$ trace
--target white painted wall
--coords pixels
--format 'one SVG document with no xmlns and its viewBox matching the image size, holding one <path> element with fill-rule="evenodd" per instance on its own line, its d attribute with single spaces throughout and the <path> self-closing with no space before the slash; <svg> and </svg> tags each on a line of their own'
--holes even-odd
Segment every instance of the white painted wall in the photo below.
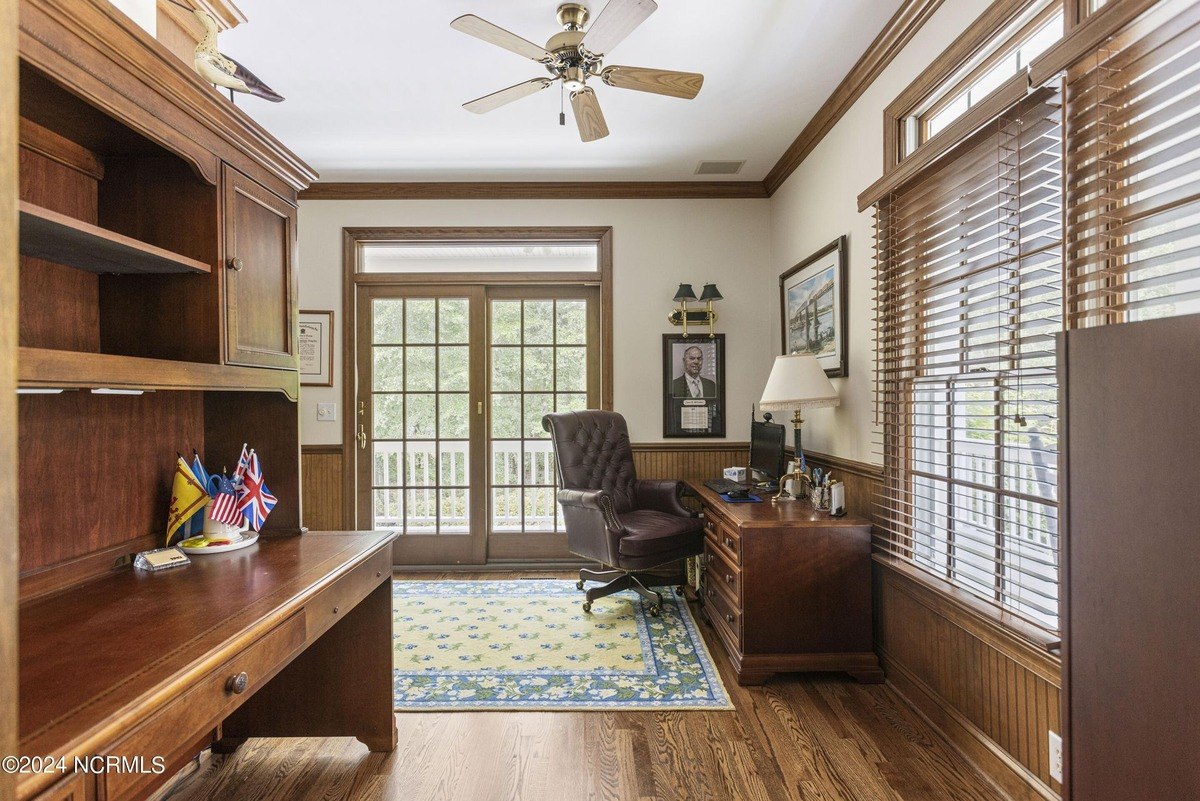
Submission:
<svg viewBox="0 0 1200 801">
<path fill-rule="evenodd" d="M 873 396 L 874 379 L 872 270 L 874 265 L 873 212 L 857 213 L 857 196 L 881 176 L 883 163 L 883 111 L 904 89 L 990 5 L 990 0 L 955 0 L 942 6 L 850 109 L 770 200 L 771 260 L 775 277 L 844 233 L 849 238 L 849 377 L 834 380 L 842 399 L 839 408 L 813 410 L 805 415 L 804 447 L 857 461 L 880 463 L 875 438 Z M 770 305 L 776 328 L 779 324 L 778 301 Z"/>
<path fill-rule="evenodd" d="M 614 230 L 614 407 L 626 416 L 634 442 L 662 441 L 662 387 L 661 334 L 680 330 L 665 322 L 678 284 L 716 282 L 725 298 L 716 305 L 720 318 L 717 330 L 726 334 L 727 439 L 748 440 L 751 403 L 759 398 L 778 345 L 777 289 L 769 255 L 769 200 L 704 200 L 515 201 L 301 201 L 299 214 L 300 308 L 335 311 L 336 336 L 342 332 L 342 227 L 368 226 L 612 226 Z M 335 343 L 334 388 L 302 387 L 302 442 L 309 445 L 341 443 L 343 421 L 341 348 Z M 338 422 L 316 421 L 316 403 L 330 401 L 339 403 Z"/>
<path fill-rule="evenodd" d="M 112 4 L 132 19 L 152 36 L 156 36 L 157 22 L 157 0 L 109 0 Z"/>
</svg>

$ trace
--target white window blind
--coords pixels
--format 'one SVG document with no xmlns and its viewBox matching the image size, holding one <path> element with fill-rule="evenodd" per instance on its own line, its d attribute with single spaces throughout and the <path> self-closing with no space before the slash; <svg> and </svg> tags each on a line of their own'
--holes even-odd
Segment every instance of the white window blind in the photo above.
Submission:
<svg viewBox="0 0 1200 801">
<path fill-rule="evenodd" d="M 1069 177 L 1066 256 L 1070 326 L 1081 327 L 1200 312 L 1200 4 L 1175 0 L 1158 4 L 1069 70 L 1066 90 L 1067 166 Z"/>
<path fill-rule="evenodd" d="M 1062 327 L 1062 112 L 1059 92 L 1046 88 L 1033 94 L 877 203 L 877 416 L 882 435 L 884 479 L 877 509 L 878 547 L 1046 629 L 1057 629 L 1058 595 L 1056 334 Z"/>
</svg>

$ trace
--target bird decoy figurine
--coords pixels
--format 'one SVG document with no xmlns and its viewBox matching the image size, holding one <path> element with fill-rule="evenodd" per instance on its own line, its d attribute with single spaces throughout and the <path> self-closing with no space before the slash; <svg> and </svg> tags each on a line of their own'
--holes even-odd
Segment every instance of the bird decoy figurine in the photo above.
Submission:
<svg viewBox="0 0 1200 801">
<path fill-rule="evenodd" d="M 250 94 L 274 102 L 281 102 L 285 98 L 273 90 L 237 61 L 223 54 L 218 50 L 217 41 L 218 27 L 215 18 L 205 11 L 197 9 L 191 9 L 205 29 L 205 35 L 195 48 L 195 66 L 199 74 L 207 81 L 230 90 Z"/>
</svg>

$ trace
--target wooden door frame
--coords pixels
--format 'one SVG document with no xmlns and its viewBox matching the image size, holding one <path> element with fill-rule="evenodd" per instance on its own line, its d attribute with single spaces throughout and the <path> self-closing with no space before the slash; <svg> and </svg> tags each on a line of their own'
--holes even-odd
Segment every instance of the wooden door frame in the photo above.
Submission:
<svg viewBox="0 0 1200 801">
<path fill-rule="evenodd" d="M 600 289 L 601 381 L 600 391 L 601 407 L 609 411 L 613 406 L 613 335 L 612 312 L 613 229 L 609 226 L 577 227 L 347 227 L 343 228 L 342 340 L 343 456 L 343 529 L 356 529 L 357 477 L 355 451 L 355 400 L 357 383 L 356 344 L 358 286 L 373 284 L 429 284 L 434 277 L 439 284 L 463 283 L 501 285 L 558 284 L 598 285 Z M 411 274 L 359 273 L 363 247 L 372 244 L 407 241 L 453 242 L 462 241 L 589 242 L 598 247 L 598 269 L 594 272 L 501 273 Z"/>
</svg>

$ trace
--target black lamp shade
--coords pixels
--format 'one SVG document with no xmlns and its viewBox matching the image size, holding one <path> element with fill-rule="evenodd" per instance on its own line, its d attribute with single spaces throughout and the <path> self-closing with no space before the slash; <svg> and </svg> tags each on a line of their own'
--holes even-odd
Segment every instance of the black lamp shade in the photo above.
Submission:
<svg viewBox="0 0 1200 801">
<path fill-rule="evenodd" d="M 700 299 L 702 301 L 714 301 L 723 299 L 723 297 L 720 293 L 715 284 L 710 283 L 704 286 Z"/>
<path fill-rule="evenodd" d="M 675 301 L 680 302 L 689 300 L 693 301 L 697 299 L 691 284 L 680 284 L 678 289 L 673 299 Z"/>
</svg>

